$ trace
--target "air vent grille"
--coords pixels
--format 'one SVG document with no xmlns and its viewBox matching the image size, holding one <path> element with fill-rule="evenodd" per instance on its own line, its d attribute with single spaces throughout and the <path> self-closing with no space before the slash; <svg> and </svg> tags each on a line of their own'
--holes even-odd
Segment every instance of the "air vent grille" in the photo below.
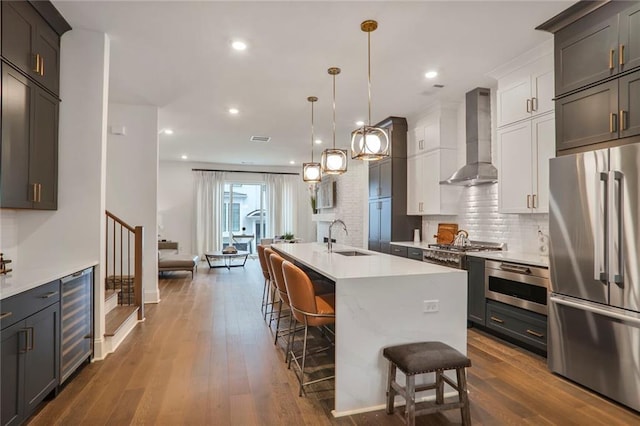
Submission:
<svg viewBox="0 0 640 426">
<path fill-rule="evenodd" d="M 251 136 L 250 140 L 253 142 L 269 142 L 271 138 L 272 137 L 262 136 Z"/>
</svg>

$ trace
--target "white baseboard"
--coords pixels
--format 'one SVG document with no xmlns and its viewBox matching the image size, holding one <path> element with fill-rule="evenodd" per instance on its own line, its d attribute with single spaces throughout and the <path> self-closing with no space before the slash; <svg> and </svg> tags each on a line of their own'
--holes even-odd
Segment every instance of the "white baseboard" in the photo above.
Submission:
<svg viewBox="0 0 640 426">
<path fill-rule="evenodd" d="M 337 412 L 333 409 L 331 412 L 334 418 L 347 416 L 386 409 L 386 403 L 384 404 L 368 407 L 352 410 Z M 435 394 L 426 396 L 416 399 L 416 403 L 428 401 L 434 401 L 436 397 Z M 458 396 L 458 392 L 444 392 L 444 398 Z M 400 398 L 400 400 L 396 400 L 394 404 L 395 407 L 401 406 L 405 405 L 404 399 Z"/>
<path fill-rule="evenodd" d="M 153 290 L 145 290 L 144 295 L 144 303 L 146 304 L 148 303 L 155 304 L 160 302 L 160 296 L 159 291 L 157 288 Z"/>
</svg>

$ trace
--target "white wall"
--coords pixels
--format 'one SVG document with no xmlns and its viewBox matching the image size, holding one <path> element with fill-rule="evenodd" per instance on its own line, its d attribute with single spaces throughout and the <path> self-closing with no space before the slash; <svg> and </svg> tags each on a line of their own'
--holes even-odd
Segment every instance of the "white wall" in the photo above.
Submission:
<svg viewBox="0 0 640 426">
<path fill-rule="evenodd" d="M 243 173 L 228 173 L 228 180 L 237 182 L 258 183 L 264 182 L 263 176 L 260 172 L 276 172 L 301 173 L 300 167 L 292 167 L 245 166 L 225 164 L 201 163 L 182 161 L 160 161 L 159 166 L 158 189 L 158 214 L 162 238 L 178 242 L 180 253 L 190 253 L 195 251 L 193 234 L 194 230 L 194 224 L 193 220 L 194 184 L 192 169 L 211 169 L 243 171 Z M 298 192 L 297 221 L 297 229 L 293 231 L 296 237 L 301 238 L 305 241 L 315 241 L 315 225 L 311 220 L 311 210 L 307 186 L 300 177 L 300 183 Z M 256 171 L 256 173 L 244 173 L 244 171 Z"/>
<path fill-rule="evenodd" d="M 144 226 L 143 251 L 143 285 L 145 303 L 159 302 L 157 252 L 157 210 L 158 154 L 158 111 L 157 107 L 109 103 L 108 123 L 106 205 L 108 210 L 132 226 Z M 113 130 L 122 127 L 126 130 L 124 135 L 113 134 Z"/>
</svg>

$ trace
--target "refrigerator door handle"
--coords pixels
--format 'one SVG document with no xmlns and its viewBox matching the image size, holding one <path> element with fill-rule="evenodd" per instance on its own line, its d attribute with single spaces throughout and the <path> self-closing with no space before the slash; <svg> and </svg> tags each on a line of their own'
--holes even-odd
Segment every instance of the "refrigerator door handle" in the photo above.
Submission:
<svg viewBox="0 0 640 426">
<path fill-rule="evenodd" d="M 623 222 L 622 218 L 623 210 L 623 173 L 619 171 L 610 171 L 609 185 L 610 203 L 609 214 L 610 218 L 609 245 L 610 254 L 609 281 L 616 284 L 620 285 L 624 283 L 624 260 Z"/>
<path fill-rule="evenodd" d="M 606 269 L 605 234 L 607 228 L 605 211 L 608 192 L 608 172 L 601 172 L 597 174 L 596 188 L 604 188 L 596 194 L 597 203 L 594 203 L 595 209 L 594 216 L 596 219 L 596 223 L 594 247 L 594 279 L 598 281 L 608 281 L 608 273 Z M 601 194 L 604 193 L 604 201 Z M 604 181 L 604 185 L 600 184 Z"/>
<path fill-rule="evenodd" d="M 640 319 L 630 315 L 625 315 L 609 309 L 595 306 L 593 304 L 584 302 L 582 303 L 575 302 L 564 297 L 555 295 L 550 295 L 549 298 L 550 303 L 555 303 L 557 304 L 575 308 L 581 310 L 616 319 L 635 326 L 640 327 Z"/>
</svg>

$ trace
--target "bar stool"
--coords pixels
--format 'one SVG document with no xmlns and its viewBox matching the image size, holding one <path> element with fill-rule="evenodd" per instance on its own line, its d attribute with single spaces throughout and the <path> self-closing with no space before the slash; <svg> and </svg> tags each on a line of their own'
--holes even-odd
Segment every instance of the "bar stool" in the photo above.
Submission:
<svg viewBox="0 0 640 426">
<path fill-rule="evenodd" d="M 289 346 L 290 350 L 289 363 L 294 362 L 299 371 L 296 375 L 300 383 L 299 396 L 304 392 L 304 386 L 334 378 L 334 375 L 305 382 L 304 380 L 307 352 L 308 326 L 319 327 L 335 324 L 335 293 L 331 294 L 316 295 L 312 282 L 303 270 L 288 261 L 284 261 L 282 265 L 284 279 L 292 313 L 296 321 L 304 325 L 304 336 L 302 352 L 302 356 L 296 357 L 293 350 L 293 340 L 295 336 L 295 331 L 290 333 Z M 321 350 L 330 349 L 330 346 Z M 301 364 L 297 361 L 301 358 Z"/>
<path fill-rule="evenodd" d="M 383 356 L 389 360 L 386 413 L 394 414 L 394 398 L 397 393 L 406 400 L 404 421 L 407 425 L 414 426 L 416 415 L 427 414 L 453 409 L 460 408 L 463 425 L 471 425 L 471 421 L 466 379 L 466 368 L 471 366 L 471 360 L 453 348 L 441 342 L 418 342 L 388 347 L 383 350 Z M 436 389 L 436 402 L 427 408 L 416 410 L 415 403 L 415 392 Z M 444 403 L 444 381 L 458 391 L 458 402 Z M 415 375 L 435 372 L 435 382 L 415 387 Z M 406 375 L 406 386 L 402 387 L 396 381 L 396 368 L 401 370 Z M 452 370 L 456 370 L 457 384 L 443 374 L 445 370 Z"/>
<path fill-rule="evenodd" d="M 264 315 L 265 322 L 267 313 L 266 311 L 268 303 L 268 290 L 270 285 L 271 277 L 267 260 L 266 259 L 265 252 L 266 246 L 261 244 L 257 246 L 258 256 L 262 272 L 264 279 L 264 283 L 262 300 L 261 311 Z"/>
<path fill-rule="evenodd" d="M 277 254 L 271 254 L 269 258 L 271 263 L 274 279 L 279 296 L 274 345 L 277 344 L 278 337 L 287 335 L 292 332 L 280 332 L 280 324 L 284 305 L 288 312 L 289 322 L 293 321 L 293 316 L 290 307 L 290 303 L 282 269 L 282 265 L 286 260 Z M 289 358 L 289 340 L 287 340 L 287 344 L 285 346 L 285 362 L 287 362 Z"/>
<path fill-rule="evenodd" d="M 270 260 L 269 260 L 271 255 L 278 254 L 269 247 L 265 247 L 264 252 L 265 261 L 269 272 L 270 279 L 268 287 L 267 301 L 267 305 L 271 309 L 265 312 L 265 322 L 267 321 L 266 318 L 268 314 L 269 316 L 268 326 L 270 327 L 273 320 L 273 314 L 275 309 L 276 297 L 277 296 L 276 289 L 274 274 Z M 268 300 L 270 295 L 270 301 Z"/>
</svg>

